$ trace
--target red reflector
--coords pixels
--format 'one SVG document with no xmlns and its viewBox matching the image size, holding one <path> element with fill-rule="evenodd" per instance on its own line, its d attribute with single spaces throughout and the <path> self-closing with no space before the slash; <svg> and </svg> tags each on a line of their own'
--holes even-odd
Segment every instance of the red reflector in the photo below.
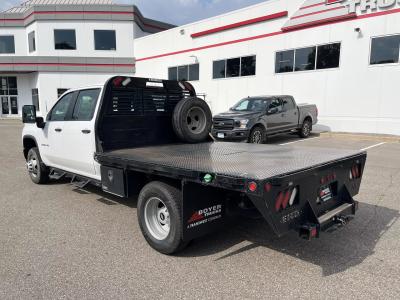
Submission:
<svg viewBox="0 0 400 300">
<path fill-rule="evenodd" d="M 321 182 L 320 180 L 321 184 L 325 184 L 326 180 L 325 181 L 325 177 L 321 178 Z"/>
<path fill-rule="evenodd" d="M 317 235 L 317 230 L 318 229 L 315 228 L 311 229 L 310 234 L 311 237 L 316 237 Z"/>
<path fill-rule="evenodd" d="M 265 185 L 265 190 L 266 192 L 270 192 L 272 188 L 272 184 L 268 183 L 266 184 Z"/>
<path fill-rule="evenodd" d="M 287 206 L 291 195 L 291 190 L 288 190 L 285 195 L 284 200 L 283 198 L 282 205 L 282 206 L 284 210 Z"/>
<path fill-rule="evenodd" d="M 248 188 L 251 192 L 255 192 L 257 189 L 257 184 L 255 182 L 251 182 L 248 184 Z"/>
<path fill-rule="evenodd" d="M 120 86 L 121 86 L 121 84 L 124 79 L 123 77 L 118 77 L 113 80 L 113 85 L 117 87 Z"/>
<path fill-rule="evenodd" d="M 283 199 L 284 199 L 284 195 L 283 192 L 280 192 L 278 195 L 278 196 L 276 200 L 275 207 L 276 211 L 279 211 L 281 207 Z"/>
</svg>

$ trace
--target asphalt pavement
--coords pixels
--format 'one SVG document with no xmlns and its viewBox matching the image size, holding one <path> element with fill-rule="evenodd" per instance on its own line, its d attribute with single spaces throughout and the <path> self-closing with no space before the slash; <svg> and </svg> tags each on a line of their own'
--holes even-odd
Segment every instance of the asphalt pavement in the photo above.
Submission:
<svg viewBox="0 0 400 300">
<path fill-rule="evenodd" d="M 365 149 L 369 152 L 360 194 L 356 198 L 361 204 L 355 219 L 345 227 L 310 242 L 300 239 L 294 233 L 280 239 L 275 237 L 263 220 L 245 220 L 205 237 L 193 241 L 187 249 L 175 256 L 164 256 L 151 249 L 142 236 L 137 222 L 136 199 L 122 200 L 108 195 L 95 188 L 84 190 L 76 189 L 66 181 L 56 182 L 41 186 L 32 184 L 26 172 L 21 145 L 21 125 L 18 121 L 0 120 L 0 299 L 241 299 L 311 299 L 400 299 L 400 141 L 396 139 L 378 136 L 321 134 L 306 140 L 290 135 L 271 139 L 270 143 L 291 147 L 307 146 L 320 148 Z"/>
</svg>

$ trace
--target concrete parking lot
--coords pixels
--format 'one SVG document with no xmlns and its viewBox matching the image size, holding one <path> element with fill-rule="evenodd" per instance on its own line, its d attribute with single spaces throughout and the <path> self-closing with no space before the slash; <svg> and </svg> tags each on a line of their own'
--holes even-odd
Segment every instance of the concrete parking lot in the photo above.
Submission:
<svg viewBox="0 0 400 300">
<path fill-rule="evenodd" d="M 43 298 L 47 299 L 66 298 L 112 299 L 205 298 L 223 299 L 290 298 L 400 299 L 400 144 L 398 139 L 358 135 L 316 135 L 307 140 L 300 140 L 295 136 L 275 137 L 269 142 L 287 147 L 318 147 L 322 151 L 328 147 L 368 150 L 368 159 L 360 194 L 356 197 L 361 203 L 357 218 L 347 226 L 310 242 L 298 239 L 295 233 L 278 240 L 262 220 L 242 221 L 234 226 L 192 242 L 186 250 L 174 257 L 164 256 L 151 249 L 142 237 L 136 218 L 136 199 L 122 200 L 110 196 L 95 188 L 77 190 L 67 182 L 56 182 L 43 186 L 33 185 L 26 173 L 20 142 L 21 125 L 18 121 L 4 120 L 0 122 L 0 299 Z"/>
</svg>

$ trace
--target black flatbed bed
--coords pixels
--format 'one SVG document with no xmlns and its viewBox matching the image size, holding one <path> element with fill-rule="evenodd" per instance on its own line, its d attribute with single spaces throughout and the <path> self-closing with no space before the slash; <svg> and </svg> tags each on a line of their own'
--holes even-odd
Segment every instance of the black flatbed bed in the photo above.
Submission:
<svg viewBox="0 0 400 300">
<path fill-rule="evenodd" d="M 174 144 L 122 149 L 95 154 L 100 164 L 127 169 L 171 172 L 183 176 L 197 176 L 197 173 L 212 173 L 217 175 L 245 179 L 263 180 L 295 173 L 323 166 L 360 155 L 360 151 L 332 149 L 318 149 L 314 148 L 268 145 L 260 145 L 241 143 L 214 142 L 216 143 L 189 144 Z"/>
</svg>

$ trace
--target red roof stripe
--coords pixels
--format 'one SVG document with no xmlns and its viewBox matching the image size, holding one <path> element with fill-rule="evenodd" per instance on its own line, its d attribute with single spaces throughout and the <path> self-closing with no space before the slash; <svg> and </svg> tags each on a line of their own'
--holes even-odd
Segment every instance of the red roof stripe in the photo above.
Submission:
<svg viewBox="0 0 400 300">
<path fill-rule="evenodd" d="M 301 15 L 290 18 L 293 20 L 293 19 L 297 19 L 308 16 L 319 14 L 327 12 L 336 10 L 341 9 L 345 8 L 343 7 L 345 6 L 339 6 L 341 7 L 336 7 L 332 8 L 319 11 L 314 12 Z"/>
<path fill-rule="evenodd" d="M 311 5 L 305 6 L 300 8 L 300 10 L 302 10 L 310 8 L 319 6 L 327 4 L 326 3 L 325 1 L 323 2 Z"/>
<path fill-rule="evenodd" d="M 203 31 L 191 34 L 191 37 L 194 38 L 203 36 L 219 32 L 244 26 L 257 23 L 275 19 L 288 16 L 288 11 L 284 11 L 276 13 L 267 15 L 243 21 L 230 24 L 218 27 Z"/>
<path fill-rule="evenodd" d="M 135 67 L 135 64 L 94 64 L 74 63 L 0 63 L 0 66 L 71 66 L 75 66 L 80 67 L 78 66 L 93 67 Z"/>
</svg>

